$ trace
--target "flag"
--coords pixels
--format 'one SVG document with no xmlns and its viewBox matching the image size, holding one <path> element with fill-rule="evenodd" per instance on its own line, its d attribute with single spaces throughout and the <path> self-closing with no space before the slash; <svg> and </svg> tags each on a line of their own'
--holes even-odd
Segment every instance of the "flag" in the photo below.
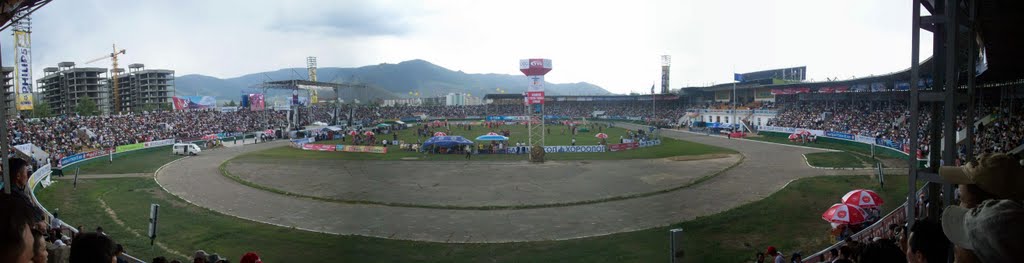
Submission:
<svg viewBox="0 0 1024 263">
<path fill-rule="evenodd" d="M 651 90 L 651 94 L 654 94 L 655 92 L 655 85 L 656 84 L 652 83 Z"/>
<path fill-rule="evenodd" d="M 743 80 L 743 76 L 742 74 L 734 73 L 734 81 L 737 81 L 742 82 Z"/>
</svg>

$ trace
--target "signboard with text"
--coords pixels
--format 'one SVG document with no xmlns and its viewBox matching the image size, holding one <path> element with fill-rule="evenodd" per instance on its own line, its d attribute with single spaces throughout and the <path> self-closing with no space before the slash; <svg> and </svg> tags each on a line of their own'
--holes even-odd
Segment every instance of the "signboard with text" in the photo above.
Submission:
<svg viewBox="0 0 1024 263">
<path fill-rule="evenodd" d="M 527 91 L 526 96 L 527 104 L 531 105 L 536 104 L 544 104 L 544 91 Z"/>
</svg>

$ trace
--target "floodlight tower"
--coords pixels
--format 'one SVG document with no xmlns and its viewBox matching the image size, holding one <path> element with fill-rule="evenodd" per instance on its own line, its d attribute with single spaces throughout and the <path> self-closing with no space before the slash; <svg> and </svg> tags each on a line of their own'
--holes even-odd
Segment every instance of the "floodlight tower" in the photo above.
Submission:
<svg viewBox="0 0 1024 263">
<path fill-rule="evenodd" d="M 544 90 L 543 86 L 544 80 L 544 75 L 551 71 L 552 67 L 551 60 L 549 59 L 533 58 L 535 59 L 520 59 L 520 71 L 525 74 L 530 82 L 524 100 L 528 118 L 528 142 L 531 150 L 536 146 L 544 147 L 545 132 L 544 113 L 543 107 L 544 101 Z M 532 153 L 530 157 L 530 162 L 543 162 L 543 157 L 535 157 Z"/>
</svg>

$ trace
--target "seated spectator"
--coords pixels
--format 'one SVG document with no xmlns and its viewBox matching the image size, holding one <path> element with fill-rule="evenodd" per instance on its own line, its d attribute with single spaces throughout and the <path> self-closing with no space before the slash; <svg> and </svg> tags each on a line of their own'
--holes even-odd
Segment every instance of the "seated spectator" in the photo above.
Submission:
<svg viewBox="0 0 1024 263">
<path fill-rule="evenodd" d="M 838 257 L 831 262 L 836 263 L 852 263 L 854 262 L 850 259 L 853 257 L 854 251 L 853 253 L 853 248 L 848 244 L 840 247 L 838 253 Z"/>
<path fill-rule="evenodd" d="M 1020 175 L 1024 173 L 1024 169 L 1019 166 L 1017 159 L 1008 155 L 1000 154 L 982 154 L 977 160 L 959 167 L 953 166 L 947 166 L 939 168 L 939 174 L 948 182 L 959 185 L 960 207 L 967 209 L 974 208 L 986 200 L 997 199 L 1009 199 L 1022 200 L 1024 193 L 1024 178 Z M 956 246 L 954 254 L 957 262 L 978 262 L 973 252 L 960 246 Z"/>
<path fill-rule="evenodd" d="M 199 250 L 194 253 L 193 259 L 193 263 L 206 263 L 210 255 L 206 253 L 206 252 L 202 250 Z"/>
<path fill-rule="evenodd" d="M 926 263 L 947 262 L 947 255 L 949 248 L 949 241 L 942 232 L 942 227 L 937 224 L 926 219 L 920 219 L 915 221 L 908 234 L 906 257 L 906 262 L 917 263 Z"/>
<path fill-rule="evenodd" d="M 241 263 L 262 263 L 262 262 L 258 255 L 254 252 L 248 252 L 238 261 Z"/>
<path fill-rule="evenodd" d="M 106 235 L 95 233 L 84 233 L 75 238 L 72 243 L 69 263 L 116 262 L 115 256 L 116 248 L 116 243 Z"/>
<path fill-rule="evenodd" d="M 865 244 L 860 253 L 857 262 L 860 263 L 903 263 L 907 262 L 906 256 L 892 240 L 884 239 L 883 239 Z"/>
<path fill-rule="evenodd" d="M 151 263 L 168 263 L 168 261 L 165 257 L 161 256 L 160 257 L 156 257 L 152 259 Z"/>
<path fill-rule="evenodd" d="M 31 208 L 12 195 L 4 194 L 0 194 L 0 210 L 4 214 L 0 214 L 0 262 L 26 263 L 31 262 L 34 256 L 34 240 L 30 225 L 32 223 Z"/>
<path fill-rule="evenodd" d="M 965 260 L 965 262 L 1024 262 L 1024 256 L 1018 254 L 1024 251 L 1024 224 L 1024 204 L 1018 200 L 986 200 L 979 205 L 971 209 L 955 206 L 947 207 L 942 216 L 942 230 L 952 243 L 959 247 L 970 251 L 975 258 Z"/>
<path fill-rule="evenodd" d="M 785 261 L 784 257 L 781 252 L 776 250 L 777 249 L 773 246 L 769 246 L 766 251 L 766 255 L 770 256 L 774 259 L 773 262 L 776 263 L 785 263 Z"/>
<path fill-rule="evenodd" d="M 33 247 L 33 252 L 32 263 L 47 263 L 49 255 L 48 256 L 47 245 L 44 236 L 42 232 L 37 230 L 32 230 L 33 240 L 34 238 Z"/>
</svg>

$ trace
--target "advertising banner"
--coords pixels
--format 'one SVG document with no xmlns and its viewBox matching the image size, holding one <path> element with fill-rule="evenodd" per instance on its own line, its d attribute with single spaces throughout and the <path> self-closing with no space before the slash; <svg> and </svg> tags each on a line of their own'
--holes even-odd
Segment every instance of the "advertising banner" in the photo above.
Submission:
<svg viewBox="0 0 1024 263">
<path fill-rule="evenodd" d="M 617 151 L 622 151 L 631 149 L 635 149 L 639 147 L 639 143 L 633 142 L 628 143 L 612 144 L 607 145 L 609 146 L 609 150 L 614 152 Z"/>
<path fill-rule="evenodd" d="M 646 140 L 648 141 L 643 141 L 639 143 L 639 147 L 647 147 L 659 145 L 661 144 L 661 141 L 659 140 Z"/>
<path fill-rule="evenodd" d="M 489 116 L 485 118 L 487 119 L 485 120 L 492 121 L 525 121 L 529 119 L 529 117 L 527 116 Z"/>
<path fill-rule="evenodd" d="M 15 79 L 16 105 L 17 110 L 33 110 L 32 80 L 31 69 L 30 35 L 26 32 L 15 30 L 14 34 L 16 58 L 15 59 Z"/>
<path fill-rule="evenodd" d="M 61 158 L 58 165 L 61 166 L 79 161 L 84 160 L 85 158 L 85 153 L 80 153 L 68 156 Z"/>
<path fill-rule="evenodd" d="M 188 101 L 183 98 L 176 97 L 172 97 L 173 103 L 173 109 L 176 110 L 183 110 L 188 109 Z"/>
<path fill-rule="evenodd" d="M 304 144 L 303 146 L 302 144 L 302 149 L 306 150 L 325 151 L 335 151 L 336 147 L 335 145 L 319 144 Z"/>
<path fill-rule="evenodd" d="M 818 136 L 824 136 L 824 131 L 818 130 L 807 129 L 797 128 L 785 127 L 763 126 L 758 126 L 759 131 L 765 131 L 785 133 L 790 133 L 790 134 L 799 132 L 806 131 L 813 135 Z"/>
<path fill-rule="evenodd" d="M 527 104 L 533 105 L 534 104 L 544 104 L 544 95 L 545 97 L 544 91 L 527 91 L 526 96 Z"/>
<path fill-rule="evenodd" d="M 304 138 L 302 139 L 291 140 L 290 143 L 290 144 L 292 147 L 302 149 L 304 144 L 314 142 L 313 138 Z"/>
<path fill-rule="evenodd" d="M 116 148 L 116 152 L 123 152 L 132 150 L 141 149 L 145 147 L 144 143 L 134 143 L 136 144 L 132 144 L 117 146 Z"/>
<path fill-rule="evenodd" d="M 371 146 L 349 145 L 336 145 L 336 151 L 345 152 L 357 152 L 368 153 L 387 154 L 387 148 L 379 146 Z"/>
<path fill-rule="evenodd" d="M 855 141 L 867 144 L 875 144 L 876 142 L 876 138 L 868 136 L 858 135 L 855 136 Z"/>
<path fill-rule="evenodd" d="M 855 135 L 846 133 L 830 131 L 826 131 L 825 134 L 826 137 L 837 138 L 848 140 L 855 140 Z"/>
<path fill-rule="evenodd" d="M 164 140 L 161 140 L 146 142 L 143 143 L 145 148 L 156 147 L 162 146 L 171 145 L 174 143 L 174 139 L 168 139 Z"/>
<path fill-rule="evenodd" d="M 572 153 L 595 152 L 605 152 L 605 147 L 601 145 L 593 145 L 589 146 L 544 146 L 545 153 Z"/>
<path fill-rule="evenodd" d="M 85 159 L 89 159 L 97 157 L 105 156 L 111 153 L 114 153 L 115 151 L 111 149 L 100 149 L 102 150 L 98 150 L 90 152 L 84 154 Z"/>
</svg>

